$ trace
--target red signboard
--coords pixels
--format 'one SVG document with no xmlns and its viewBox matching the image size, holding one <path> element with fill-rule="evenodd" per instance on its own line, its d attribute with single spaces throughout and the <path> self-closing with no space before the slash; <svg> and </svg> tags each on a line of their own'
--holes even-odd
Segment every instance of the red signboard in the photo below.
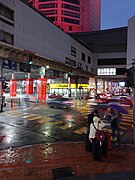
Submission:
<svg viewBox="0 0 135 180">
<path fill-rule="evenodd" d="M 47 83 L 47 79 L 45 78 L 39 78 L 38 81 L 38 99 L 40 100 L 44 100 L 45 102 L 46 98 L 46 93 Z"/>
<path fill-rule="evenodd" d="M 16 95 L 17 81 L 15 79 L 11 79 L 10 82 L 10 95 L 11 97 L 15 97 Z"/>
<path fill-rule="evenodd" d="M 27 79 L 26 80 L 26 93 L 27 95 L 32 94 L 33 94 L 33 79 L 31 78 Z"/>
<path fill-rule="evenodd" d="M 38 100 L 42 100 L 42 83 L 41 79 L 38 79 Z"/>
</svg>

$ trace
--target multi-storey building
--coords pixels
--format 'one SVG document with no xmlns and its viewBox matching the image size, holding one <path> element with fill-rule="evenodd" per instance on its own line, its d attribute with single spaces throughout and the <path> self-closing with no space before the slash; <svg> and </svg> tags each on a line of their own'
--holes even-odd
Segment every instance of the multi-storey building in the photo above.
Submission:
<svg viewBox="0 0 135 180">
<path fill-rule="evenodd" d="M 52 86 L 52 91 L 67 94 L 69 88 L 68 83 L 74 84 L 71 88 L 71 94 L 78 94 L 82 91 L 79 88 L 83 86 L 83 93 L 87 93 L 87 90 L 93 86 L 93 80 L 97 74 L 97 78 L 103 79 L 104 81 L 111 82 L 117 81 L 118 83 L 125 80 L 126 65 L 131 64 L 131 60 L 135 58 L 134 47 L 134 30 L 135 18 L 130 20 L 128 28 L 120 28 L 109 30 L 105 30 L 94 32 L 70 33 L 73 38 L 72 38 L 52 23 L 40 12 L 28 4 L 27 4 L 25 0 L 7 0 L 0 0 L 1 11 L 0 12 L 1 17 L 0 22 L 0 63 L 6 60 L 3 70 L 3 73 L 11 79 L 11 74 L 15 72 L 15 79 L 25 79 L 28 73 L 31 72 L 30 76 L 36 79 L 40 76 L 39 70 L 49 65 L 50 68 L 43 73 L 50 79 L 50 84 L 56 84 Z M 33 64 L 31 65 L 31 69 L 29 69 L 28 63 L 29 58 L 33 60 Z M 104 88 L 106 83 L 102 83 L 99 88 L 101 92 Z M 71 78 L 68 82 L 68 76 Z M 9 63 L 7 67 L 7 59 Z M 98 87 L 99 83 L 95 83 Z M 12 62 L 14 66 L 12 67 Z M 0 67 L 2 67 L 1 63 Z"/>
<path fill-rule="evenodd" d="M 127 27 L 121 27 L 123 28 L 118 28 L 105 30 L 95 31 L 97 32 L 92 32 L 74 33 L 70 34 L 74 39 L 82 42 L 87 45 L 87 46 L 95 55 L 97 60 L 96 65 L 97 63 L 97 69 L 98 81 L 97 85 L 99 90 L 101 88 L 101 84 L 103 84 L 103 80 L 107 82 L 116 82 L 118 83 L 113 83 L 109 86 L 119 86 L 119 90 L 120 88 L 120 84 L 124 84 L 125 85 L 124 83 L 119 83 L 126 81 L 126 75 L 125 77 L 126 72 L 127 60 Z"/>
<path fill-rule="evenodd" d="M 51 89 L 48 91 L 52 93 L 54 92 L 67 95 L 70 89 L 71 97 L 76 96 L 80 97 L 80 94 L 86 94 L 90 87 L 93 86 L 93 81 L 90 86 L 89 79 L 94 79 L 96 70 L 94 56 L 90 50 L 73 39 L 67 34 L 60 29 L 51 22 L 40 12 L 28 4 L 27 4 L 25 0 L 6 0 L 0 0 L 0 5 L 1 9 L 0 13 L 1 17 L 0 22 L 0 71 L 3 67 L 3 69 L 0 73 L 5 75 L 7 80 L 12 79 L 12 74 L 14 79 L 18 85 L 24 88 L 26 86 L 23 82 L 28 76 L 28 72 L 30 78 L 34 78 L 35 83 L 34 86 L 38 83 L 37 79 L 40 75 L 46 76 Z M 29 60 L 32 60 L 32 64 L 29 64 Z M 49 70 L 45 68 L 49 66 Z"/>
<path fill-rule="evenodd" d="M 78 32 L 95 31 L 100 29 L 100 9 L 101 5 L 100 0 L 75 0 L 27 0 L 28 2 L 52 20 L 54 24 L 55 24 L 65 31 L 66 32 Z"/>
</svg>

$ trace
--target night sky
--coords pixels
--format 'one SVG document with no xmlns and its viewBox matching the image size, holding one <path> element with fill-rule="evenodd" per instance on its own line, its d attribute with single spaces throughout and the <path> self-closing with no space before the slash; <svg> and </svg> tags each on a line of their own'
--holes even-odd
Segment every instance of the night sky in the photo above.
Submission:
<svg viewBox="0 0 135 180">
<path fill-rule="evenodd" d="M 114 28 L 127 26 L 128 22 L 128 19 L 135 15 L 135 0 L 101 0 L 101 29 L 109 29 Z"/>
</svg>

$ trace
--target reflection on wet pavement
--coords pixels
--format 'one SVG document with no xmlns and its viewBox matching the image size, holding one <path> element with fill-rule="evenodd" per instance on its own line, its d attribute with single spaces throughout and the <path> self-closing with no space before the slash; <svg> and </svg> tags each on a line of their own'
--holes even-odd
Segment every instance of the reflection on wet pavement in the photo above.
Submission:
<svg viewBox="0 0 135 180">
<path fill-rule="evenodd" d="M 52 170 L 59 167 L 65 167 L 70 166 L 74 171 L 76 176 L 81 176 L 93 174 L 99 174 L 115 172 L 130 171 L 135 171 L 135 152 L 133 148 L 126 147 L 123 149 L 112 149 L 108 154 L 106 161 L 99 162 L 97 161 L 92 161 L 92 156 L 90 152 L 86 152 L 84 148 L 84 143 L 58 143 L 56 144 L 40 144 L 31 146 L 16 148 L 8 148 L 10 149 L 0 151 L 0 169 L 1 167 L 0 179 L 5 180 L 5 179 L 10 180 L 24 180 L 28 179 L 32 180 L 37 179 L 46 179 L 50 180 L 53 179 L 53 175 Z"/>
<path fill-rule="evenodd" d="M 81 133 L 83 134 L 77 133 L 73 133 L 73 131 L 77 130 L 78 126 L 80 129 L 83 121 L 83 126 L 84 124 L 84 119 L 81 113 L 76 109 L 51 109 L 46 106 L 47 105 L 42 105 L 38 104 L 38 108 L 36 104 L 32 106 L 24 109 L 19 109 L 15 110 L 15 109 L 7 111 L 0 116 L 0 122 L 3 124 L 4 128 L 3 132 L 6 136 L 5 140 L 2 144 L 1 148 L 6 147 L 11 147 L 32 144 L 45 142 L 64 141 L 82 141 L 82 139 L 84 139 L 84 132 Z M 83 137 L 79 137 L 80 135 L 83 136 Z"/>
<path fill-rule="evenodd" d="M 93 108 L 86 101 L 80 100 L 82 101 L 75 101 L 75 105 L 74 108 L 64 109 L 59 109 L 49 108 L 44 104 L 33 104 L 30 108 L 30 106 L 24 109 L 16 109 L 11 110 L 11 109 L 3 113 L 1 113 L 0 120 L 1 124 L 4 128 L 1 132 L 6 135 L 5 141 L 2 143 L 1 148 L 6 147 L 10 147 L 34 144 L 38 143 L 55 142 L 77 142 L 84 141 L 84 135 L 86 127 L 86 121 L 88 113 L 90 113 Z M 127 125 L 126 123 L 126 128 L 123 121 L 123 125 L 121 128 L 121 136 L 123 132 L 127 130 Z M 101 114 L 103 109 L 99 109 Z M 128 125 L 132 123 L 128 122 Z"/>
</svg>

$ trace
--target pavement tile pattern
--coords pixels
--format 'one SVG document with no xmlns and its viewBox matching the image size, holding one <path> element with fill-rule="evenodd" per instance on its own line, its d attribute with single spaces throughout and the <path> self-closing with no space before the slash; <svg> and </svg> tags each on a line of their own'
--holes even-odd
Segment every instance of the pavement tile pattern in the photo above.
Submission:
<svg viewBox="0 0 135 180">
<path fill-rule="evenodd" d="M 114 148 L 108 151 L 107 159 L 104 159 L 100 162 L 92 160 L 91 152 L 86 152 L 84 148 L 84 143 L 61 143 L 57 144 L 41 144 L 30 146 L 15 148 L 11 148 L 0 151 L 0 180 L 41 180 L 53 180 L 53 176 L 52 169 L 63 167 L 67 167 L 68 166 L 72 168 L 76 176 L 86 176 L 92 174 L 99 174 L 116 172 L 131 171 L 135 171 L 135 149 L 132 147 L 124 146 L 120 148 Z"/>
</svg>

